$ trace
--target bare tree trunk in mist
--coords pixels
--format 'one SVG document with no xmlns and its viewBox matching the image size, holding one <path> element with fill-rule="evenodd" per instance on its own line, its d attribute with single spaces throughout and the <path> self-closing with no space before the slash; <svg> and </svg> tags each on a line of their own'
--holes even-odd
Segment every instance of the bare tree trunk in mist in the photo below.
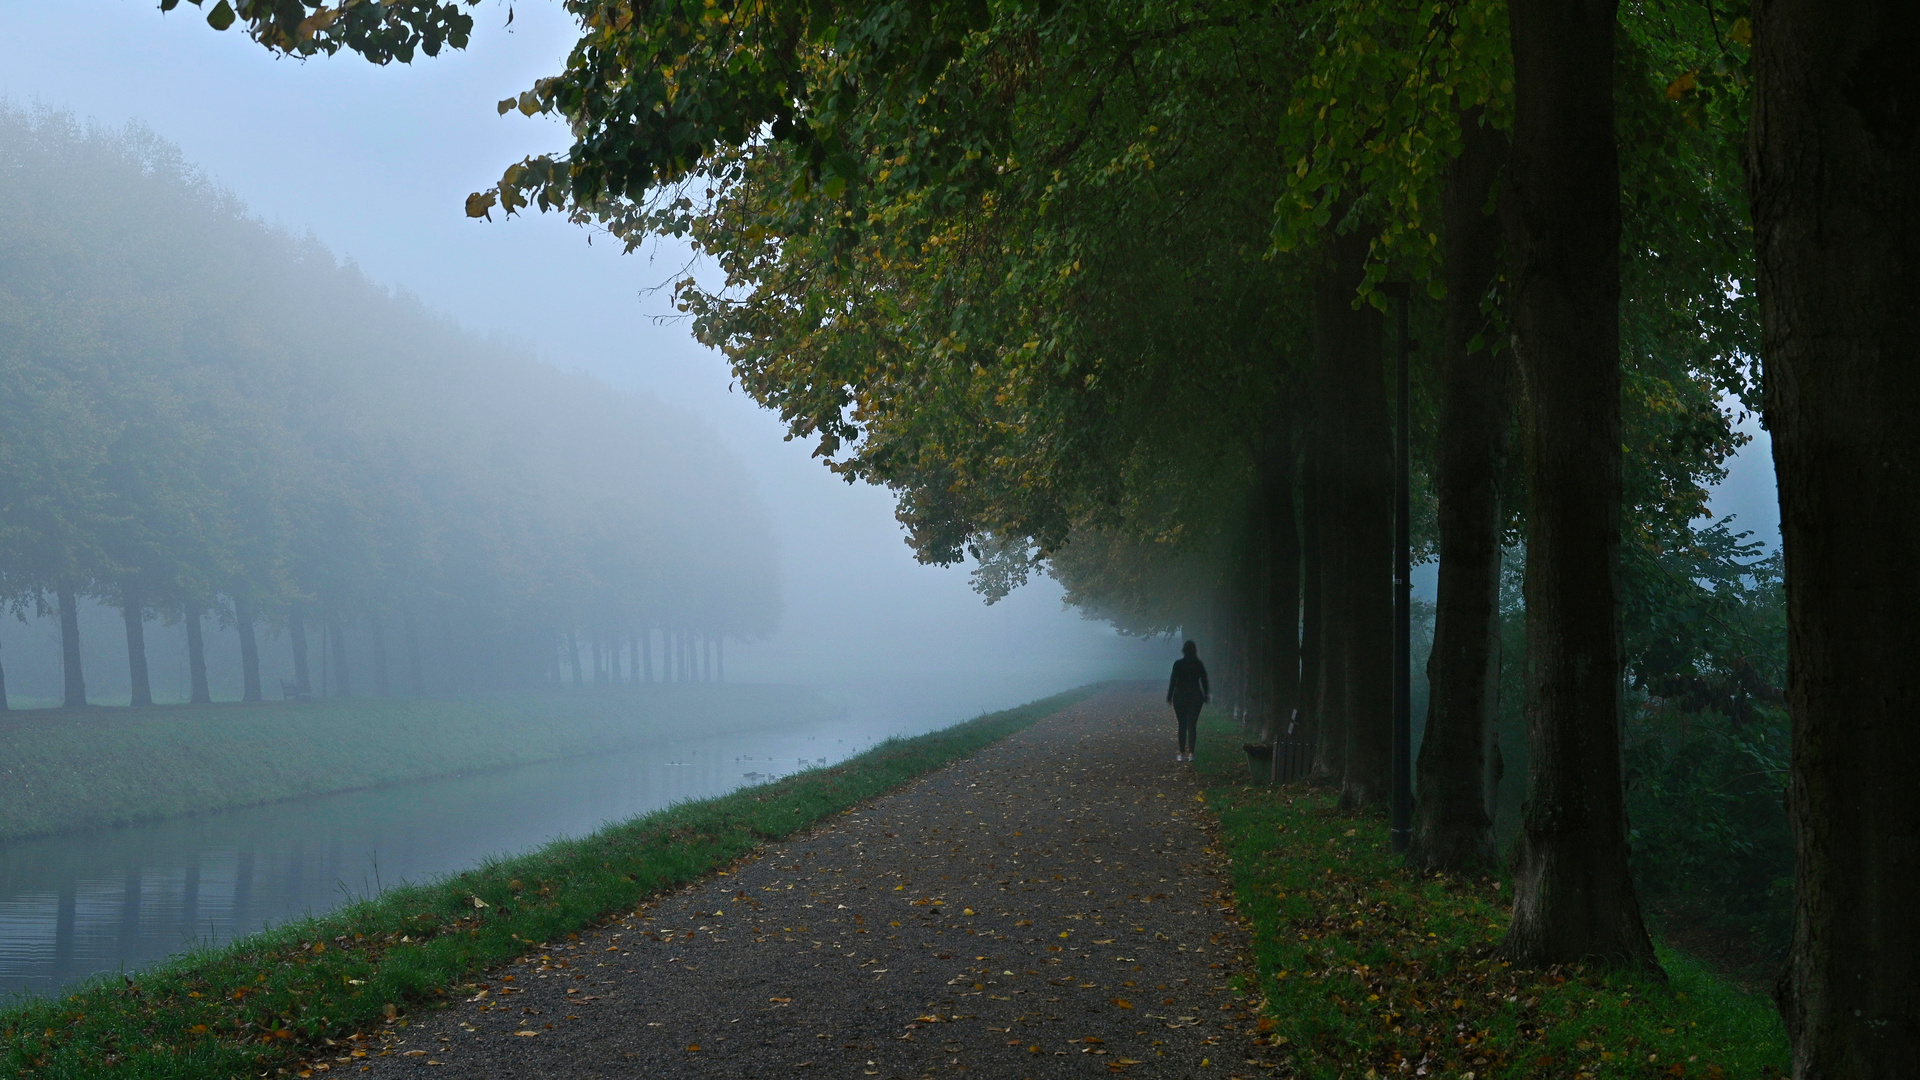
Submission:
<svg viewBox="0 0 1920 1080">
<path fill-rule="evenodd" d="M 10 711 L 10 707 L 7 694 L 4 663 L 0 661 L 0 713 L 4 713 Z"/>
<path fill-rule="evenodd" d="M 679 660 L 677 646 L 676 631 L 668 630 L 663 630 L 663 659 L 667 682 L 676 683 L 680 681 Z"/>
<path fill-rule="evenodd" d="M 86 707 L 88 703 L 83 675 L 77 612 L 77 598 L 72 584 L 61 584 L 56 590 L 61 626 L 62 660 L 64 691 L 63 706 L 69 708 Z"/>
<path fill-rule="evenodd" d="M 698 668 L 698 682 L 711 682 L 710 675 L 709 639 L 704 631 L 696 631 Z"/>
<path fill-rule="evenodd" d="M 207 679 L 202 622 L 203 611 L 198 604 L 189 604 L 184 617 L 187 638 L 190 676 L 190 704 L 210 704 L 211 700 Z"/>
<path fill-rule="evenodd" d="M 390 689 L 385 620 L 384 615 L 376 614 L 369 617 L 370 642 L 373 658 L 375 689 L 376 696 L 384 698 L 390 696 Z"/>
<path fill-rule="evenodd" d="M 1295 737 L 1318 740 L 1321 727 L 1319 697 L 1323 654 L 1323 601 L 1319 484 L 1317 477 L 1319 454 L 1309 438 L 1301 469 L 1302 491 L 1300 528 L 1302 555 L 1301 586 L 1300 685 L 1298 695 L 1301 722 Z"/>
<path fill-rule="evenodd" d="M 403 631 L 405 635 L 409 670 L 409 693 L 415 696 L 422 696 L 426 693 L 421 651 L 416 619 L 410 606 L 403 614 Z"/>
<path fill-rule="evenodd" d="M 237 632 L 239 636 L 243 675 L 243 702 L 261 702 L 263 698 L 260 676 L 258 651 L 252 607 L 248 602 L 237 597 L 234 599 Z"/>
<path fill-rule="evenodd" d="M 1386 400 L 1381 312 L 1369 304 L 1354 308 L 1355 293 L 1363 277 L 1368 240 L 1358 231 L 1330 238 L 1315 291 L 1313 329 L 1324 415 L 1333 421 L 1328 446 L 1330 566 L 1338 566 L 1327 587 L 1340 590 L 1337 606 L 1331 592 L 1322 601 L 1336 611 L 1343 676 L 1337 689 L 1340 706 L 1337 729 L 1324 743 L 1329 746 L 1346 737 L 1340 804 L 1350 810 L 1375 806 L 1390 795 L 1393 695 L 1392 521 L 1394 482 L 1391 429 Z"/>
<path fill-rule="evenodd" d="M 309 697 L 312 693 L 308 649 L 304 615 L 300 606 L 296 605 L 289 609 L 288 624 L 293 659 L 296 693 Z"/>
<path fill-rule="evenodd" d="M 331 641 L 331 659 L 335 697 L 346 698 L 352 696 L 343 625 L 330 617 L 326 622 Z"/>
<path fill-rule="evenodd" d="M 1335 422 L 1323 408 L 1316 422 L 1317 435 L 1315 501 L 1309 516 L 1316 524 L 1318 619 L 1318 661 L 1314 704 L 1316 745 L 1313 774 L 1318 781 L 1338 784 L 1344 776 L 1347 745 L 1346 701 L 1347 621 L 1348 594 L 1343 585 L 1344 555 L 1334 506 L 1339 497 L 1328 460 L 1338 446 L 1324 429 Z"/>
<path fill-rule="evenodd" d="M 725 683 L 725 654 L 724 649 L 725 635 L 721 634 L 716 637 L 715 644 L 716 682 Z M 0 693 L 4 692 L 4 687 L 0 684 Z"/>
<path fill-rule="evenodd" d="M 1267 743 L 1288 732 L 1298 713 L 1301 686 L 1300 669 L 1301 650 L 1300 629 L 1301 551 L 1294 495 L 1295 460 L 1290 423 L 1274 436 L 1280 446 L 1266 470 L 1263 498 L 1266 505 L 1267 617 L 1267 662 L 1270 697 Z"/>
<path fill-rule="evenodd" d="M 1614 98 L 1616 6 L 1611 0 L 1574 4 L 1553 0 L 1516 0 L 1508 6 L 1515 77 L 1514 115 L 1503 214 L 1507 240 L 1512 340 L 1524 405 L 1522 431 L 1527 476 L 1526 665 L 1530 762 L 1526 804 L 1513 862 L 1514 906 L 1500 958 L 1528 968 L 1593 960 L 1659 973 L 1630 872 L 1622 754 L 1623 643 L 1620 563 L 1623 478 L 1620 325 L 1621 206 Z"/>
<path fill-rule="evenodd" d="M 1506 139 L 1474 109 L 1462 113 L 1463 148 L 1445 170 L 1443 204 L 1447 287 L 1442 396 L 1436 467 L 1440 559 L 1434 642 L 1427 668 L 1430 686 L 1428 716 L 1417 765 L 1417 801 L 1408 859 L 1414 869 L 1460 873 L 1492 866 L 1495 858 L 1492 785 L 1500 623 L 1499 600 L 1503 514 L 1500 497 L 1511 424 L 1510 354 L 1487 345 L 1470 352 L 1470 345 L 1489 328 L 1480 303 L 1498 274 L 1499 220 L 1486 212 L 1487 199 L 1506 158 Z"/>
<path fill-rule="evenodd" d="M 130 707 L 147 707 L 153 705 L 144 637 L 143 598 L 138 578 L 129 577 L 122 582 L 122 609 L 126 635 L 131 694 Z"/>
<path fill-rule="evenodd" d="M 1792 949 L 1776 990 L 1792 1048 L 1793 1076 L 1802 1080 L 1912 1076 L 1920 1029 L 1920 926 L 1914 919 L 1914 895 L 1920 888 L 1920 803 L 1914 781 L 1920 766 L 1920 669 L 1914 658 L 1920 587 L 1911 564 L 1920 522 L 1920 352 L 1912 326 L 1920 285 L 1920 217 L 1913 200 L 1920 183 L 1920 75 L 1910 55 L 1920 13 L 1909 0 L 1800 4 L 1764 0 L 1754 5 L 1752 63 L 1754 96 L 1747 174 L 1757 242 L 1767 420 L 1778 481 L 1788 620 L 1787 702 L 1793 723 L 1787 805 L 1797 858 Z"/>
<path fill-rule="evenodd" d="M 577 690 L 582 688 L 584 684 L 582 671 L 578 649 L 578 640 L 575 631 L 568 630 L 565 637 L 567 658 L 571 669 L 571 687 Z"/>
</svg>

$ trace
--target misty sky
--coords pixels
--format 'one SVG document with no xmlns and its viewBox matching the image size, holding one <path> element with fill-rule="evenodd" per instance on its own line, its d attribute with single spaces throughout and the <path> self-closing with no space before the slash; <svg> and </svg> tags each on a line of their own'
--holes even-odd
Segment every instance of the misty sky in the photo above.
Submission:
<svg viewBox="0 0 1920 1080">
<path fill-rule="evenodd" d="M 725 363 L 693 342 L 655 286 L 684 273 L 687 254 L 667 246 L 632 257 L 553 216 L 532 215 L 485 225 L 464 218 L 462 201 L 523 155 L 565 149 L 565 131 L 552 119 L 497 115 L 494 103 L 559 70 L 576 33 L 557 3 L 520 2 L 509 30 L 503 2 L 481 6 L 469 50 L 382 69 L 351 56 L 305 61 L 277 59 L 236 32 L 214 33 L 189 4 L 163 17 L 153 0 L 10 1 L 0 5 L 0 95 L 18 105 L 40 104 L 113 123 L 141 119 L 269 220 L 315 234 L 378 281 L 402 286 L 471 327 L 520 337 L 555 364 L 582 367 L 623 388 L 646 391 L 707 418 L 754 472 L 782 545 L 787 611 L 779 637 L 738 658 L 739 673 L 784 679 L 821 665 L 869 657 L 919 670 L 1061 668 L 1092 675 L 1141 651 L 1065 611 L 1051 582 L 1039 581 L 990 609 L 968 590 L 964 571 L 918 567 L 901 541 L 888 492 L 835 481 L 799 444 L 782 443 L 779 421 L 730 388 Z M 1770 542 L 1777 538 L 1777 517 L 1764 432 L 1757 438 L 1713 503 Z M 1432 568 L 1418 578 L 1431 589 Z"/>
</svg>

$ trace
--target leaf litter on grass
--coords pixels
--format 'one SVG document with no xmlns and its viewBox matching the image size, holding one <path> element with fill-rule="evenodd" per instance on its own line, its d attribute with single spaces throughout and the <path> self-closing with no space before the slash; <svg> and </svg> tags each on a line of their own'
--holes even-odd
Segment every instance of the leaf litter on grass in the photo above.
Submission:
<svg viewBox="0 0 1920 1080">
<path fill-rule="evenodd" d="M 1514 968 L 1494 955 L 1508 924 L 1509 885 L 1497 879 L 1414 878 L 1387 849 L 1385 822 L 1340 814 L 1333 794 L 1304 784 L 1251 788 L 1218 758 L 1202 755 L 1207 804 L 1221 819 L 1220 842 L 1230 855 L 1239 911 L 1252 924 L 1255 969 L 1242 975 L 1248 990 L 1265 1003 L 1255 1039 L 1304 1077 L 1371 1076 L 1510 1078 L 1761 1078 L 1786 1075 L 1787 1051 L 1783 1030 L 1770 1004 L 1718 980 L 1685 956 L 1662 948 L 1668 983 L 1626 972 L 1573 965 L 1539 971 Z"/>
</svg>

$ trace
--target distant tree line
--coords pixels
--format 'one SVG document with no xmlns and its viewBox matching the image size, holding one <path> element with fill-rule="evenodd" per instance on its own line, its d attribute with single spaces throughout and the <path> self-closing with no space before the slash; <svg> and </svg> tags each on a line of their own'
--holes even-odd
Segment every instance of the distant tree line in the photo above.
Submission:
<svg viewBox="0 0 1920 1080">
<path fill-rule="evenodd" d="M 481 339 L 338 263 L 317 241 L 267 228 L 149 131 L 87 127 L 64 115 L 0 109 L 0 603 L 16 614 L 53 614 L 61 625 L 65 704 L 87 704 L 77 612 L 87 596 L 123 611 L 133 705 L 152 703 L 144 637 L 149 620 L 185 623 L 193 701 L 209 700 L 203 639 L 208 623 L 237 630 L 246 700 L 262 700 L 258 635 L 284 631 L 292 640 L 295 692 L 393 694 L 720 677 L 722 641 L 767 634 L 779 614 L 774 544 L 747 477 L 710 434 L 687 416 L 540 363 L 514 344 Z M 353 686 L 350 671 L 372 672 L 373 686 Z"/>
</svg>

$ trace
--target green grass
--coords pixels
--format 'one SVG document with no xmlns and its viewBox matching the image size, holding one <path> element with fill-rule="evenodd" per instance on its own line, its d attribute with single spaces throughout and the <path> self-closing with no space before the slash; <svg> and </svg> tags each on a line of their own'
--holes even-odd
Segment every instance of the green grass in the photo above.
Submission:
<svg viewBox="0 0 1920 1080">
<path fill-rule="evenodd" d="M 67 1080 L 80 1077 L 173 1078 L 246 1077 L 299 1068 L 308 1055 L 345 1056 L 382 1024 L 406 1025 L 408 1012 L 445 1000 L 449 989 L 529 950 L 625 911 L 647 897 L 726 867 L 765 843 L 791 834 L 1003 738 L 1098 691 L 1090 686 L 915 738 L 890 741 L 845 762 L 711 800 L 691 802 L 431 883 L 401 888 L 316 919 L 290 923 L 218 948 L 188 955 L 140 975 L 137 981 L 99 980 L 59 1000 L 26 1002 L 0 1012 L 0 1075 Z"/>
<path fill-rule="evenodd" d="M 1264 1036 L 1303 1078 L 1422 1075 L 1429 1078 L 1531 1078 L 1784 1077 L 1789 1054 L 1782 1024 L 1771 1002 L 1733 987 L 1681 953 L 1660 949 L 1668 983 L 1621 971 L 1571 967 L 1540 971 L 1515 969 L 1492 957 L 1506 930 L 1511 894 L 1507 881 L 1415 878 L 1388 849 L 1384 819 L 1339 814 L 1333 793 L 1307 786 L 1251 787 L 1235 726 L 1219 720 L 1204 726 L 1200 761 L 1208 804 L 1221 821 L 1220 847 L 1231 857 L 1237 908 L 1252 930 L 1254 967 L 1243 989 L 1265 1003 Z"/>
<path fill-rule="evenodd" d="M 297 797 L 624 749 L 673 726 L 696 724 L 705 732 L 739 730 L 826 718 L 836 707 L 805 689 L 757 685 L 671 684 L 622 690 L 483 698 L 346 699 L 294 704 L 233 704 L 10 714 L 0 717 L 0 842 L 259 804 Z"/>
</svg>

